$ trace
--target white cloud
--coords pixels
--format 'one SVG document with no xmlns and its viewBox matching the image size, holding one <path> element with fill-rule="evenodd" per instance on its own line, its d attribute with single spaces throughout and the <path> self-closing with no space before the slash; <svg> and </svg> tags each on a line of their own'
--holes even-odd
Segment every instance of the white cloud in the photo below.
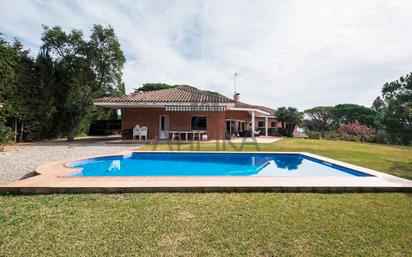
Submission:
<svg viewBox="0 0 412 257">
<path fill-rule="evenodd" d="M 409 25 L 412 21 L 412 4 L 409 0 L 387 1 L 382 0 L 306 1 L 166 1 L 75 1 L 0 1 L 0 31 L 11 37 L 16 37 L 21 40 L 36 53 L 40 44 L 41 24 L 60 25 L 66 29 L 79 28 L 87 34 L 93 23 L 112 24 L 128 58 L 123 77 L 129 90 L 147 82 L 162 82 L 174 84 L 190 84 L 205 89 L 215 90 L 230 96 L 233 90 L 233 72 L 239 72 L 238 88 L 244 101 L 274 107 L 291 104 L 300 108 L 349 102 L 369 105 L 378 94 L 382 84 L 412 71 L 412 53 L 410 49 L 412 41 L 412 29 Z"/>
</svg>

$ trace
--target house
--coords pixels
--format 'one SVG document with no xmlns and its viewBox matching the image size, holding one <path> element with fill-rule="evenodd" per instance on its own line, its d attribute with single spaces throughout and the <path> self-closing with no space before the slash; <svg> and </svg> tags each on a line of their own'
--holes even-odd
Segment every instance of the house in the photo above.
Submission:
<svg viewBox="0 0 412 257">
<path fill-rule="evenodd" d="M 110 108 L 121 109 L 122 119 L 122 131 L 130 130 L 134 128 L 137 124 L 148 127 L 148 139 L 155 139 L 166 140 L 171 139 L 177 136 L 191 139 L 197 135 L 192 132 L 198 132 L 207 135 L 207 139 L 212 140 L 221 140 L 233 136 L 241 136 L 247 134 L 248 130 L 250 136 L 254 137 L 256 133 L 250 133 L 258 128 L 260 129 L 263 135 L 268 135 L 269 128 L 278 126 L 275 117 L 275 110 L 267 107 L 247 104 L 240 101 L 240 96 L 237 92 L 232 99 L 228 98 L 215 92 L 205 91 L 186 85 L 180 85 L 171 88 L 146 92 L 136 91 L 132 94 L 116 97 L 106 97 L 100 98 L 95 101 L 95 105 Z"/>
</svg>

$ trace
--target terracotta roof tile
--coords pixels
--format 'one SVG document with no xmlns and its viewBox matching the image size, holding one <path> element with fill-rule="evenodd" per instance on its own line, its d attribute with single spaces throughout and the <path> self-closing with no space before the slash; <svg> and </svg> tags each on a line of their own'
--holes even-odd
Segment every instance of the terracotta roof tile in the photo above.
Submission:
<svg viewBox="0 0 412 257">
<path fill-rule="evenodd" d="M 206 91 L 204 91 L 188 86 L 183 85 L 172 88 L 145 92 L 140 91 L 127 95 L 116 97 L 105 97 L 97 99 L 96 102 L 207 102 L 226 103 L 230 103 L 234 102 L 233 100 L 223 96 Z"/>
<path fill-rule="evenodd" d="M 257 105 L 251 105 L 246 103 L 240 102 L 236 102 L 234 108 L 234 109 L 239 108 L 245 108 L 258 109 L 265 112 L 272 114 L 270 115 L 275 115 L 276 111 L 276 110 L 263 106 Z"/>
<path fill-rule="evenodd" d="M 119 102 L 119 103 L 126 102 L 143 102 L 147 103 L 154 102 L 174 102 L 172 103 L 181 102 L 186 103 L 193 102 L 202 102 L 225 103 L 235 103 L 234 109 L 239 108 L 245 108 L 258 109 L 270 113 L 271 115 L 275 115 L 275 110 L 270 108 L 258 105 L 251 105 L 246 103 L 240 102 L 236 102 L 231 99 L 221 95 L 207 91 L 200 90 L 196 88 L 189 86 L 184 85 L 180 85 L 172 88 L 150 91 L 143 92 L 141 91 L 137 91 L 131 94 L 117 97 L 106 97 L 100 98 L 95 100 L 95 102 L 110 102 L 114 103 Z"/>
</svg>

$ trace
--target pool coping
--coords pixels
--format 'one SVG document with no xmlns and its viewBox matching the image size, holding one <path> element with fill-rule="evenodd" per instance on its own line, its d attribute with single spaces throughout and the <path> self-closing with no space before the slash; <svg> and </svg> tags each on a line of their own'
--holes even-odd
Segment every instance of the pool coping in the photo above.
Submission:
<svg viewBox="0 0 412 257">
<path fill-rule="evenodd" d="M 412 192 L 412 181 L 374 170 L 306 152 L 244 152 L 222 151 L 124 151 L 111 154 L 104 154 L 87 156 L 83 158 L 72 158 L 37 166 L 36 171 L 39 175 L 0 186 L 0 194 L 38 194 L 61 193 L 112 193 L 135 192 L 326 192 Z M 291 176 L 286 177 L 248 176 L 126 176 L 97 177 L 77 176 L 65 176 L 82 169 L 66 167 L 65 164 L 86 159 L 110 156 L 129 155 L 133 153 L 200 153 L 279 154 L 299 154 L 371 175 L 370 177 L 342 176 L 319 176 L 315 177 Z"/>
</svg>

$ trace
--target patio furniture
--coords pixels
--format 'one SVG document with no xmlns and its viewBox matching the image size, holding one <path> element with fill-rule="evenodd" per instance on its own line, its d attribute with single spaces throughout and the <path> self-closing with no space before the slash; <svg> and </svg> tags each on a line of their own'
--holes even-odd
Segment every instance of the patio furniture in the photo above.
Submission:
<svg viewBox="0 0 412 257">
<path fill-rule="evenodd" d="M 121 135 L 123 140 L 132 140 L 133 138 L 133 129 L 125 129 L 121 131 Z"/>
<path fill-rule="evenodd" d="M 171 133 L 172 137 L 172 141 L 174 141 L 174 139 L 178 139 L 180 141 L 181 140 L 181 136 L 179 132 L 173 132 Z"/>
<path fill-rule="evenodd" d="M 189 137 L 189 135 L 192 135 L 192 140 L 195 140 L 196 137 L 198 141 L 202 140 L 203 136 L 207 131 L 199 130 L 186 130 L 188 131 L 183 130 L 181 131 L 169 131 L 169 135 L 170 133 L 173 142 L 175 138 L 181 140 L 181 135 L 184 134 L 185 136 L 185 141 L 188 141 Z"/>
<path fill-rule="evenodd" d="M 133 129 L 133 138 L 134 140 L 136 136 L 139 137 L 139 141 L 140 139 L 140 126 L 138 123 Z"/>
<path fill-rule="evenodd" d="M 145 126 L 144 126 L 140 128 L 139 131 L 139 139 L 140 141 L 142 137 L 144 137 L 146 141 L 147 139 L 148 128 Z"/>
</svg>

